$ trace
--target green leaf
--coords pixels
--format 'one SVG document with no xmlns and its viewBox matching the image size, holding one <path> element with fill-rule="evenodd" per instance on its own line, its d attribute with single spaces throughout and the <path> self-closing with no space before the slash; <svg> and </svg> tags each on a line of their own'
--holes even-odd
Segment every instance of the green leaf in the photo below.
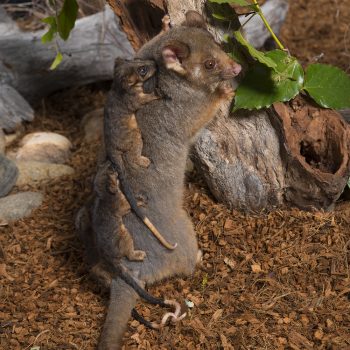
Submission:
<svg viewBox="0 0 350 350">
<path fill-rule="evenodd" d="M 76 1 L 77 0 L 65 0 L 62 8 L 57 18 L 58 31 L 60 36 L 63 40 L 67 40 L 71 31 L 74 27 L 78 12 L 78 5 Z"/>
<path fill-rule="evenodd" d="M 48 24 L 52 26 L 52 25 L 56 25 L 56 18 L 52 16 L 48 16 L 48 17 L 41 19 L 42 22 Z"/>
<path fill-rule="evenodd" d="M 49 30 L 43 35 L 41 39 L 42 43 L 44 43 L 51 42 L 57 32 L 57 28 L 56 21 L 55 17 L 50 16 L 43 19 L 42 18 L 42 22 L 43 22 L 50 25 Z"/>
<path fill-rule="evenodd" d="M 239 86 L 236 92 L 234 111 L 241 109 L 258 109 L 271 106 L 274 102 L 281 101 L 287 101 L 293 98 L 299 93 L 303 86 L 304 74 L 302 67 L 296 59 L 289 56 L 286 52 L 279 50 L 276 50 L 266 53 L 266 56 L 272 59 L 276 62 L 276 66 L 274 70 L 260 63 L 255 64 L 246 74 L 243 80 Z"/>
<path fill-rule="evenodd" d="M 350 108 L 350 78 L 346 73 L 339 68 L 323 64 L 312 64 L 307 68 L 304 88 L 313 99 L 321 106 L 325 108 L 339 109 Z"/>
<path fill-rule="evenodd" d="M 225 52 L 235 61 L 238 63 L 242 64 L 242 65 L 246 63 L 246 59 L 244 55 L 241 50 L 239 50 L 237 42 L 233 41 L 231 37 L 229 35 L 225 34 L 223 36 L 222 47 Z"/>
<path fill-rule="evenodd" d="M 225 4 L 233 4 L 241 6 L 248 6 L 252 5 L 245 0 L 208 0 L 212 3 Z"/>
<path fill-rule="evenodd" d="M 273 50 L 266 53 L 265 56 L 273 60 L 276 65 L 274 69 L 274 70 L 282 76 L 288 78 L 292 80 L 295 80 L 295 71 L 298 67 L 302 68 L 296 58 L 291 56 L 286 52 L 279 49 L 275 49 L 277 50 Z M 302 80 L 301 83 L 303 83 Z"/>
<path fill-rule="evenodd" d="M 237 31 L 233 33 L 235 38 L 238 42 L 240 44 L 247 49 L 250 55 L 264 65 L 273 69 L 275 69 L 277 65 L 276 64 L 272 59 L 268 57 L 268 55 L 263 52 L 257 50 L 247 42 L 240 31 Z"/>
<path fill-rule="evenodd" d="M 50 70 L 52 70 L 56 69 L 58 65 L 62 62 L 63 57 L 61 53 L 59 52 L 57 52 L 57 54 L 53 62 L 50 67 Z"/>
<path fill-rule="evenodd" d="M 231 24 L 231 29 L 237 30 L 240 28 L 241 24 L 235 11 L 230 5 L 226 4 L 208 3 L 208 6 L 212 17 L 221 21 L 228 22 L 232 22 L 234 23 L 233 27 Z"/>
<path fill-rule="evenodd" d="M 51 42 L 53 39 L 56 32 L 57 31 L 55 31 L 51 29 L 49 29 L 47 33 L 44 34 L 41 38 L 42 43 L 44 43 L 44 44 L 48 42 Z"/>
</svg>

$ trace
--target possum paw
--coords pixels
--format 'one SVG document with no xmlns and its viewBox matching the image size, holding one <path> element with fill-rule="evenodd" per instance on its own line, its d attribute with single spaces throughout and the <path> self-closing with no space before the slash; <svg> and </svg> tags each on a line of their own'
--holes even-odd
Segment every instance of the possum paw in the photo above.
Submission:
<svg viewBox="0 0 350 350">
<path fill-rule="evenodd" d="M 146 256 L 146 252 L 145 252 L 141 250 L 135 250 L 128 254 L 127 258 L 131 261 L 143 261 Z"/>
</svg>

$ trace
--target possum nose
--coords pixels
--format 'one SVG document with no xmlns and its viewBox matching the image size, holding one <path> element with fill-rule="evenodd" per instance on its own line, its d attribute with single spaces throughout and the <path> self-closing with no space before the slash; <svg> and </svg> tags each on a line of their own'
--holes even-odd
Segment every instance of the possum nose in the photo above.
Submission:
<svg viewBox="0 0 350 350">
<path fill-rule="evenodd" d="M 226 67 L 226 68 L 223 73 L 224 73 L 225 76 L 229 77 L 233 77 L 238 76 L 242 69 L 241 65 L 233 61 Z"/>
</svg>

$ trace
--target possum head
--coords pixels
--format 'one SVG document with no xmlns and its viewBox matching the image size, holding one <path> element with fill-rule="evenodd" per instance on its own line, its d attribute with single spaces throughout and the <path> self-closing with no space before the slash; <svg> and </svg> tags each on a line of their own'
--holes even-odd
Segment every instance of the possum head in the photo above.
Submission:
<svg viewBox="0 0 350 350">
<path fill-rule="evenodd" d="M 161 56 L 164 64 L 167 69 L 173 71 L 200 88 L 214 90 L 223 82 L 235 78 L 241 71 L 242 67 L 228 56 L 215 41 L 212 35 L 206 30 L 206 26 L 203 17 L 198 13 L 194 11 L 189 11 L 186 15 L 186 19 L 181 26 L 169 32 L 168 38 L 162 43 L 161 50 Z"/>
<path fill-rule="evenodd" d="M 155 62 L 150 60 L 141 60 L 137 59 L 133 60 L 128 60 L 117 58 L 115 62 L 114 71 L 114 84 L 120 88 L 122 92 L 128 92 L 136 88 L 142 88 L 145 93 L 152 93 L 156 86 L 156 76 L 157 68 Z"/>
</svg>

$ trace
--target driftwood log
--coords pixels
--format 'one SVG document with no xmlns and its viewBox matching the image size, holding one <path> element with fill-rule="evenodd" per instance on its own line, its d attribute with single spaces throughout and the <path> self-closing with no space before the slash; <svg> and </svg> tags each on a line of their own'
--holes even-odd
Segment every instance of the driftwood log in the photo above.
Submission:
<svg viewBox="0 0 350 350">
<path fill-rule="evenodd" d="M 194 146 L 192 159 L 206 181 L 214 196 L 232 208 L 251 210 L 269 209 L 284 206 L 295 206 L 305 209 L 331 209 L 343 191 L 349 176 L 350 167 L 349 127 L 338 112 L 316 108 L 309 99 L 298 99 L 292 103 L 277 104 L 273 107 L 259 111 L 230 113 L 227 106 L 223 106 L 215 121 L 204 131 Z M 193 9 L 201 13 L 206 14 L 205 1 L 199 0 L 166 1 L 156 0 L 144 1 L 124 0 L 106 0 L 120 18 L 122 26 L 134 48 L 137 49 L 152 36 L 160 31 L 162 15 L 169 13 L 172 23 L 179 24 L 183 19 L 184 12 Z M 286 15 L 288 6 L 288 0 L 268 0 L 263 6 L 263 10 L 277 33 L 280 28 Z M 245 28 L 245 36 L 257 47 L 261 47 L 269 37 L 260 20 L 257 16 Z M 212 25 L 208 27 L 217 39 L 221 38 L 223 30 Z"/>
<path fill-rule="evenodd" d="M 21 32 L 0 6 L 0 86 L 6 85 L 11 87 L 30 103 L 35 102 L 57 90 L 76 85 L 84 85 L 92 82 L 111 79 L 112 75 L 114 59 L 118 56 L 127 58 L 133 55 L 133 50 L 123 31 L 119 29 L 118 19 L 107 5 L 104 11 L 78 20 L 68 41 L 57 41 L 64 58 L 56 70 L 52 71 L 49 68 L 55 57 L 56 53 L 53 45 L 41 44 L 41 37 L 47 30 L 42 30 L 34 32 Z M 0 90 L 0 111 L 6 110 L 11 112 L 2 101 L 9 99 Z"/>
</svg>

